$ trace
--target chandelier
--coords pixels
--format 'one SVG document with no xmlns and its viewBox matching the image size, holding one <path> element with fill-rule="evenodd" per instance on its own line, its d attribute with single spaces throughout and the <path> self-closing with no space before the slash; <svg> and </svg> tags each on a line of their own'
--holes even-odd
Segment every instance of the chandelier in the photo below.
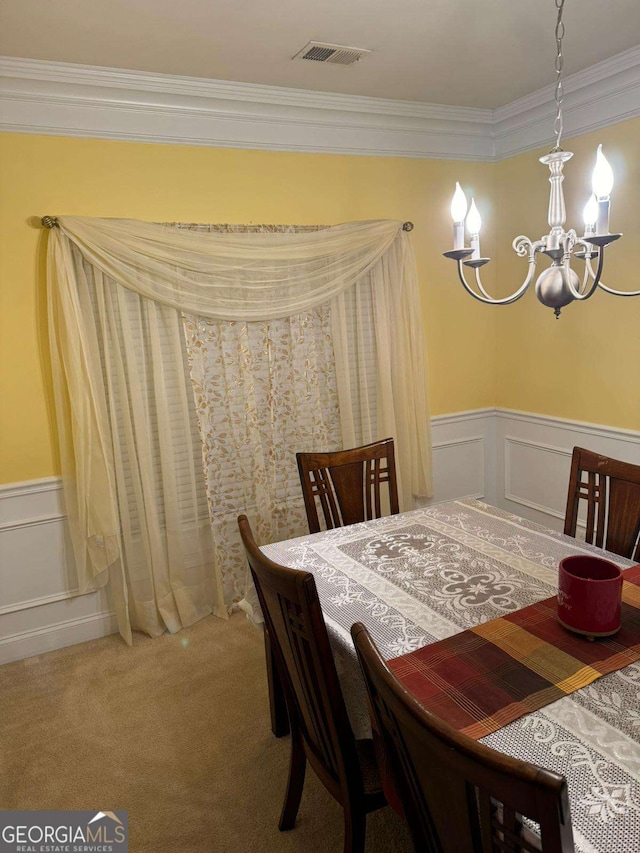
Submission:
<svg viewBox="0 0 640 853">
<path fill-rule="evenodd" d="M 473 197 L 469 209 L 465 194 L 457 182 L 451 206 L 454 240 L 453 250 L 443 255 L 456 261 L 460 280 L 467 292 L 481 302 L 496 305 L 511 304 L 522 297 L 533 280 L 537 254 L 542 253 L 551 259 L 551 266 L 540 273 L 535 285 L 535 293 L 542 304 L 553 309 L 557 319 L 562 308 L 575 300 L 583 301 L 591 297 L 598 288 L 616 296 L 639 296 L 640 291 L 624 292 L 607 287 L 601 280 L 605 247 L 621 237 L 620 233 L 609 233 L 610 197 L 614 179 L 613 172 L 599 145 L 592 180 L 592 194 L 584 209 L 584 234 L 580 238 L 573 228 L 565 232 L 566 212 L 562 186 L 564 164 L 574 155 L 560 146 L 563 129 L 562 105 L 563 97 L 562 71 L 563 67 L 562 41 L 565 33 L 562 17 L 565 0 L 554 0 L 558 11 L 555 32 L 557 52 L 555 61 L 556 77 L 555 99 L 556 113 L 554 124 L 556 144 L 548 154 L 540 158 L 540 162 L 549 166 L 551 187 L 548 214 L 549 234 L 534 242 L 522 234 L 513 240 L 513 249 L 519 257 L 528 257 L 528 270 L 524 282 L 513 294 L 503 298 L 492 298 L 483 287 L 479 270 L 491 259 L 481 256 L 479 238 L 481 219 Z M 585 262 L 582 280 L 571 267 L 572 257 Z M 474 270 L 475 288 L 466 281 L 464 267 Z M 465 221 L 471 246 L 466 248 L 464 241 Z"/>
</svg>

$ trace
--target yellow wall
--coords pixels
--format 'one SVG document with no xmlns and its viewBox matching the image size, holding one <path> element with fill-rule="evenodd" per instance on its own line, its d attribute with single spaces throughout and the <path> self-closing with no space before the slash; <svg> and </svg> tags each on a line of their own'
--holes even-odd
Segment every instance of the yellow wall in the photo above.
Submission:
<svg viewBox="0 0 640 853">
<path fill-rule="evenodd" d="M 498 308 L 498 355 L 496 369 L 497 405 L 505 407 L 596 423 L 640 430 L 640 297 L 625 299 L 597 291 L 589 301 L 565 307 L 557 321 L 551 310 L 538 303 L 532 290 L 514 305 Z M 564 186 L 567 209 L 567 225 L 582 233 L 582 209 L 589 196 L 596 149 L 600 142 L 614 170 L 615 183 L 612 195 L 611 231 L 624 232 L 624 238 L 607 249 L 603 281 L 610 287 L 621 290 L 640 290 L 639 258 L 640 236 L 640 118 L 566 141 L 562 146 L 575 154 L 565 166 Z M 536 159 L 547 151 L 520 155 L 497 164 L 496 180 L 499 233 L 498 279 L 501 292 L 511 292 L 524 278 L 526 262 L 510 250 L 511 239 L 523 233 L 536 240 L 547 232 L 548 168 Z M 543 256 L 537 265 L 537 275 L 550 263 Z"/>
<path fill-rule="evenodd" d="M 378 218 L 410 219 L 416 224 L 413 236 L 422 289 L 425 333 L 428 342 L 430 395 L 433 414 L 494 405 L 496 312 L 473 302 L 456 282 L 453 265 L 439 255 L 452 242 L 448 206 L 456 179 L 485 199 L 494 198 L 494 165 L 443 161 L 265 152 L 2 134 L 0 138 L 0 442 L 2 449 L 0 483 L 44 477 L 59 473 L 53 449 L 47 355 L 44 268 L 45 232 L 35 225 L 43 214 L 59 214 L 137 218 L 150 221 L 251 222 L 314 224 Z M 486 229 L 495 234 L 497 224 L 485 216 Z"/>
<path fill-rule="evenodd" d="M 0 151 L 0 484 L 57 474 L 49 391 L 44 272 L 45 233 L 36 225 L 43 213 L 125 217 L 154 221 L 325 223 L 378 218 L 411 219 L 416 225 L 412 238 L 418 261 L 429 362 L 429 387 L 433 415 L 494 405 L 640 430 L 640 299 L 622 300 L 598 292 L 588 303 L 569 305 L 558 320 L 529 293 L 513 306 L 498 308 L 478 304 L 461 290 L 453 264 L 439 255 L 451 242 L 449 203 L 456 179 L 478 198 L 483 215 L 483 253 L 495 258 L 485 270 L 487 285 L 505 293 L 523 278 L 525 263 L 510 251 L 510 240 L 520 232 L 536 238 L 546 232 L 547 172 L 533 152 L 493 165 L 447 161 L 264 152 L 1 134 Z M 565 167 L 568 222 L 579 227 L 597 143 L 601 141 L 617 175 L 612 204 L 612 230 L 626 231 L 626 238 L 608 250 L 605 282 L 620 289 L 640 289 L 637 260 L 640 230 L 640 120 L 634 120 L 567 142 L 576 157 Z"/>
</svg>

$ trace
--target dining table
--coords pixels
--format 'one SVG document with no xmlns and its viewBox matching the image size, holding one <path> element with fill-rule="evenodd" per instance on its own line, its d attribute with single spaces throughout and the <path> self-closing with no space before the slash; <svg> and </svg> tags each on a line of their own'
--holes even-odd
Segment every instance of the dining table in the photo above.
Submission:
<svg viewBox="0 0 640 853">
<path fill-rule="evenodd" d="M 387 661 L 556 595 L 559 561 L 570 555 L 594 554 L 607 558 L 625 571 L 633 562 L 476 499 L 450 501 L 263 546 L 262 551 L 277 563 L 313 573 L 348 713 L 356 738 L 371 736 L 364 683 L 349 630 L 354 622 L 364 623 Z M 575 845 L 579 853 L 640 853 L 640 663 L 633 663 L 601 677 L 589 685 L 516 720 L 479 739 L 498 751 L 558 772 L 567 778 Z"/>
</svg>

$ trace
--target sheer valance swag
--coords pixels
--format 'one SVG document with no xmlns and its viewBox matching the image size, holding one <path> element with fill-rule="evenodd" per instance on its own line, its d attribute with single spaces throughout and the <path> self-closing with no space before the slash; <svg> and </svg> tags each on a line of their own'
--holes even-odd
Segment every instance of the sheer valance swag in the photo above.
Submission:
<svg viewBox="0 0 640 853">
<path fill-rule="evenodd" d="M 173 229 L 142 221 L 60 217 L 52 238 L 55 244 L 65 237 L 78 247 L 85 258 L 121 285 L 145 297 L 180 310 L 220 319 L 261 320 L 290 316 L 328 301 L 363 277 L 402 234 L 400 222 L 380 221 L 344 224 L 312 232 L 282 233 L 203 233 Z"/>
<path fill-rule="evenodd" d="M 202 526 L 199 475 L 190 459 L 181 482 L 163 473 L 184 467 L 176 456 L 175 423 L 185 432 L 194 429 L 195 419 L 186 409 L 193 404 L 178 381 L 169 380 L 162 368 L 163 358 L 172 358 L 186 376 L 186 354 L 177 343 L 184 313 L 221 320 L 260 321 L 291 316 L 327 304 L 331 318 L 343 446 L 393 436 L 396 442 L 401 509 L 411 509 L 415 498 L 430 497 L 431 446 L 426 389 L 426 363 L 416 269 L 410 242 L 399 221 L 353 222 L 312 231 L 240 233 L 201 232 L 130 220 L 62 217 L 49 236 L 47 272 L 52 365 L 68 518 L 81 588 L 88 589 L 111 581 L 121 633 L 129 640 L 131 626 L 153 634 L 188 624 L 208 612 L 225 612 L 220 579 L 215 577 L 215 553 Z M 374 426 L 366 423 L 359 401 L 368 392 L 353 370 L 354 307 L 365 299 L 373 311 L 376 415 Z M 149 460 L 152 450 L 159 461 L 166 501 L 146 517 L 154 486 Z M 137 505 L 145 508 L 145 521 L 123 514 L 122 491 L 137 495 Z M 157 421 L 160 449 L 147 450 L 149 412 Z M 146 561 L 161 573 L 152 577 L 131 568 Z M 163 412 L 171 409 L 182 417 L 163 427 Z M 214 568 L 214 578 L 206 577 L 196 568 L 208 561 Z"/>
</svg>

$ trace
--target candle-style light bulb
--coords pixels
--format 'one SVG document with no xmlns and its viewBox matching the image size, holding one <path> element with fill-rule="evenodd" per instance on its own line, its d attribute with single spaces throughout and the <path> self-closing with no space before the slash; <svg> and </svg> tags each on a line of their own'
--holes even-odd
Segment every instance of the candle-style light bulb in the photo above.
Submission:
<svg viewBox="0 0 640 853">
<path fill-rule="evenodd" d="M 586 230 L 592 229 L 594 229 L 598 218 L 598 206 L 597 199 L 593 193 L 590 197 L 583 210 L 583 218 Z"/>
<path fill-rule="evenodd" d="M 481 217 L 475 203 L 475 199 L 473 197 L 470 208 L 466 218 L 466 224 L 468 232 L 472 235 L 476 235 L 479 234 L 481 226 Z"/>
<path fill-rule="evenodd" d="M 602 145 L 600 144 L 597 150 L 597 156 L 592 178 L 592 187 L 598 203 L 598 213 L 596 227 L 596 235 L 600 236 L 609 234 L 610 196 L 614 181 L 613 171 L 602 151 Z"/>
<path fill-rule="evenodd" d="M 453 246 L 455 252 L 464 249 L 464 222 L 467 211 L 467 199 L 458 182 L 456 182 L 456 189 L 451 204 L 451 214 L 454 222 L 453 229 L 454 244 Z"/>
<path fill-rule="evenodd" d="M 609 197 L 614 183 L 614 176 L 613 171 L 610 165 L 602 151 L 602 144 L 598 145 L 596 161 L 592 177 L 592 189 L 598 201 L 603 201 Z"/>
<path fill-rule="evenodd" d="M 464 222 L 467 213 L 468 203 L 464 192 L 461 188 L 459 182 L 456 182 L 456 189 L 451 202 L 451 213 L 454 223 Z"/>
<path fill-rule="evenodd" d="M 466 220 L 466 225 L 471 237 L 471 246 L 472 250 L 471 260 L 476 260 L 480 259 L 480 250 L 479 233 L 481 226 L 481 218 L 475 203 L 475 199 L 472 198 L 471 205 Z"/>
</svg>

